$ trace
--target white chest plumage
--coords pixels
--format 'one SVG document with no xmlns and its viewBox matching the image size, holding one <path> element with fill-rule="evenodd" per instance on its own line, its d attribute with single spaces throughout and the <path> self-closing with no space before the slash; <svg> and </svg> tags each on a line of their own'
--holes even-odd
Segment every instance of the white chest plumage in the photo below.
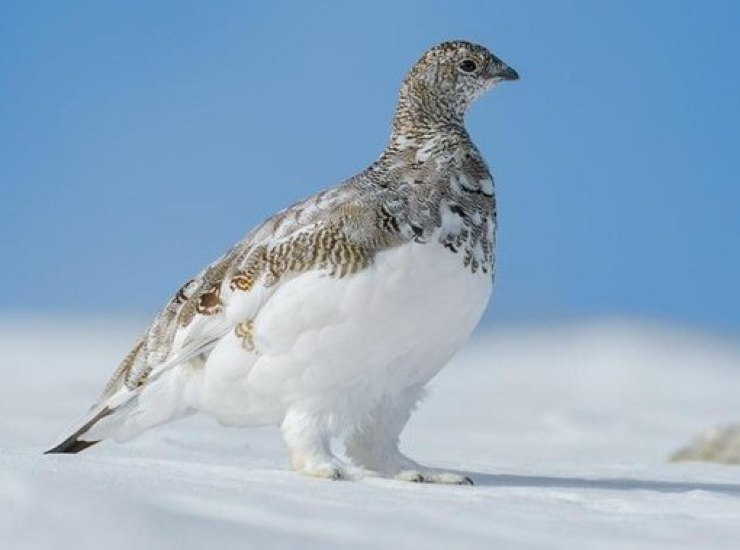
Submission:
<svg viewBox="0 0 740 550">
<path fill-rule="evenodd" d="M 438 371 L 465 340 L 477 323 L 487 303 L 491 288 L 491 276 L 464 268 L 459 255 L 451 252 L 435 241 L 424 244 L 411 243 L 380 253 L 370 268 L 349 277 L 333 278 L 322 272 L 306 273 L 280 286 L 256 316 L 253 323 L 253 349 L 245 349 L 243 341 L 234 335 L 225 336 L 193 378 L 192 406 L 214 416 L 225 424 L 252 425 L 280 423 L 286 410 L 298 403 L 331 417 L 333 422 L 349 423 L 365 414 L 379 399 L 391 397 L 414 385 L 423 385 Z"/>
</svg>

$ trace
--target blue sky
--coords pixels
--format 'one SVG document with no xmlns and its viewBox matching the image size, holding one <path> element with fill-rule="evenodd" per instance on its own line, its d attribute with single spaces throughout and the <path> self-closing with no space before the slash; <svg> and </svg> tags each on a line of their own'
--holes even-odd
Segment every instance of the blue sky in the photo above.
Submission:
<svg viewBox="0 0 740 550">
<path fill-rule="evenodd" d="M 522 80 L 500 87 L 477 103 L 468 116 L 468 128 L 495 172 L 500 206 L 500 240 L 497 288 L 487 320 L 524 321 L 610 314 L 643 316 L 737 332 L 740 327 L 740 177 L 740 3 L 675 1 L 341 2 L 41 2 L 5 0 L 0 7 L 0 279 L 0 311 L 154 313 L 182 282 L 274 210 L 356 173 L 375 159 L 386 143 L 399 84 L 406 70 L 426 48 L 442 40 L 462 38 L 483 43 L 518 70 Z"/>
</svg>

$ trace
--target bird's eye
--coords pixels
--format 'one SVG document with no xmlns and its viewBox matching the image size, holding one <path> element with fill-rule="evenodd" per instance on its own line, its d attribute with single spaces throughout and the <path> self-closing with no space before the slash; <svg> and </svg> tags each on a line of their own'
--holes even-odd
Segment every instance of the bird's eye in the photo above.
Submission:
<svg viewBox="0 0 740 550">
<path fill-rule="evenodd" d="M 461 62 L 459 66 L 462 71 L 467 73 L 471 73 L 475 71 L 477 69 L 477 65 L 474 61 L 470 59 L 466 59 Z"/>
</svg>

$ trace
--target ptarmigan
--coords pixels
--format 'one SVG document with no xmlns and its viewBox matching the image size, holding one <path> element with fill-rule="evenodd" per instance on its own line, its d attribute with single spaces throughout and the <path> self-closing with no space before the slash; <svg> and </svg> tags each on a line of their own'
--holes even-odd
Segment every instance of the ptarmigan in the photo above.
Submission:
<svg viewBox="0 0 740 550">
<path fill-rule="evenodd" d="M 283 210 L 252 230 L 228 252 L 187 283 L 176 294 L 121 363 L 99 399 L 72 434 L 48 453 L 76 453 L 104 439 L 127 440 L 147 429 L 195 411 L 206 413 L 225 425 L 249 426 L 280 425 L 295 471 L 335 480 L 347 476 L 346 466 L 332 453 L 331 438 L 344 436 L 347 456 L 360 471 L 403 480 L 460 484 L 471 483 L 466 477 L 421 466 L 399 451 L 399 437 L 425 387 L 468 337 L 485 309 L 492 287 L 496 222 L 493 178 L 464 126 L 464 114 L 473 101 L 501 81 L 518 79 L 517 73 L 482 46 L 456 40 L 433 47 L 414 65 L 403 82 L 389 145 L 376 162 L 347 181 Z"/>
</svg>

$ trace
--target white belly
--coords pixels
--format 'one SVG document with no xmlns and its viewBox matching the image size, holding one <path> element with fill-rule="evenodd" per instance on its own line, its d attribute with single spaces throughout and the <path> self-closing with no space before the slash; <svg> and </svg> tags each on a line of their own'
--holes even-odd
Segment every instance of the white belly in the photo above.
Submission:
<svg viewBox="0 0 740 550">
<path fill-rule="evenodd" d="M 238 425 L 280 424 L 289 406 L 301 405 L 351 423 L 384 397 L 392 396 L 410 387 L 426 384 L 462 345 L 479 320 L 491 292 L 491 275 L 471 272 L 462 265 L 462 258 L 435 243 L 419 244 L 414 243 L 380 253 L 371 267 L 357 274 L 338 279 L 321 272 L 306 273 L 281 284 L 256 315 L 254 322 L 254 351 L 246 351 L 237 337 L 231 332 L 215 347 L 189 392 L 192 406 L 214 416 L 224 423 Z"/>
</svg>

